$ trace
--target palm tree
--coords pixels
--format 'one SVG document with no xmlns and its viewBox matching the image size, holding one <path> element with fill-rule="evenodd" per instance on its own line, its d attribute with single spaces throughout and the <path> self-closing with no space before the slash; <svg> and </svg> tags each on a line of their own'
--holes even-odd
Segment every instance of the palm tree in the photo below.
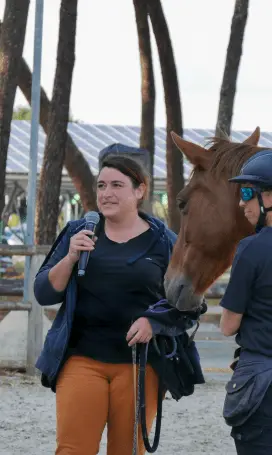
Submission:
<svg viewBox="0 0 272 455">
<path fill-rule="evenodd" d="M 94 210 L 96 207 L 95 180 L 88 163 L 78 148 L 69 134 L 67 134 L 67 138 L 64 164 L 73 183 L 77 192 L 80 196 L 80 200 L 83 207 L 84 211 Z M 24 58 L 22 56 L 18 77 L 18 86 L 22 92 L 31 107 L 31 98 L 32 74 Z M 48 132 L 48 119 L 50 107 L 50 102 L 43 88 L 41 86 L 40 101 L 40 123 L 47 135 Z M 31 118 L 31 109 L 27 114 L 27 108 L 21 108 L 25 110 L 26 119 Z M 13 112 L 13 119 L 18 118 L 17 113 L 21 115 L 23 113 L 19 110 Z M 2 25 L 0 21 L 0 34 Z"/>
<path fill-rule="evenodd" d="M 77 20 L 77 0 L 62 0 L 60 8 L 59 38 L 57 54 L 57 62 L 51 106 L 48 121 L 48 133 L 46 142 L 38 196 L 36 224 L 36 240 L 38 244 L 51 244 L 55 239 L 57 224 L 59 213 L 59 198 L 63 165 L 65 157 L 65 152 L 67 137 L 67 126 L 69 118 L 69 110 L 72 79 L 75 57 L 76 24 Z"/>
<path fill-rule="evenodd" d="M 148 18 L 147 3 L 140 0 L 134 0 L 134 5 L 137 28 L 139 47 L 141 70 L 141 87 L 142 107 L 141 124 L 140 147 L 149 151 L 151 160 L 151 170 L 150 203 L 152 203 L 153 192 L 154 184 L 153 186 L 154 173 L 153 169 L 154 165 L 154 148 L 155 150 L 154 135 L 155 107 L 155 88 L 153 68 L 152 55 Z"/>
<path fill-rule="evenodd" d="M 29 0 L 6 0 L 3 24 L 0 39 L 0 218 L 2 215 L 5 204 L 5 180 L 7 156 L 10 134 L 10 128 L 13 112 L 13 108 L 17 85 L 20 62 L 22 56 L 24 44 L 26 27 L 29 8 Z"/>
<path fill-rule="evenodd" d="M 157 46 L 161 68 L 164 90 L 167 122 L 166 129 L 166 150 L 167 172 L 168 215 L 169 225 L 175 232 L 179 232 L 180 222 L 180 214 L 177 207 L 176 198 L 179 192 L 184 185 L 183 166 L 182 155 L 172 140 L 170 134 L 172 130 L 182 136 L 183 132 L 182 125 L 181 105 L 178 80 L 173 50 L 169 31 L 160 0 L 147 0 L 148 11 L 151 21 Z"/>
<path fill-rule="evenodd" d="M 245 29 L 247 21 L 249 0 L 236 0 L 234 12 L 232 20 L 230 37 L 227 52 L 224 73 L 221 88 L 217 122 L 216 127 L 216 134 L 219 136 L 223 134 L 230 134 L 233 111 L 234 102 L 236 91 L 236 85 L 242 52 L 242 48 Z"/>
<path fill-rule="evenodd" d="M 67 132 L 67 136 L 64 165 L 80 197 L 81 203 L 85 211 L 94 210 L 96 207 L 95 180 L 88 163 L 74 142 L 71 136 Z M 22 57 L 20 69 L 18 85 L 30 105 L 31 105 L 31 97 L 32 75 L 28 65 Z M 41 88 L 40 103 L 40 123 L 47 135 L 49 131 L 48 124 L 48 119 L 51 106 L 50 107 L 50 102 L 43 88 Z"/>
</svg>

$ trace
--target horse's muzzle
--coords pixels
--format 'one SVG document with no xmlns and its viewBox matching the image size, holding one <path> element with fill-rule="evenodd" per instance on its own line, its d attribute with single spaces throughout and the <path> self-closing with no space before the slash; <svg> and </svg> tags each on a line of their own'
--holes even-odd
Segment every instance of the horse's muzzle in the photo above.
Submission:
<svg viewBox="0 0 272 455">
<path fill-rule="evenodd" d="M 170 305 L 176 307 L 180 311 L 193 311 L 199 309 L 202 303 L 203 299 L 203 295 L 195 294 L 195 290 L 192 283 L 190 279 L 189 279 L 183 275 L 175 277 L 173 277 L 170 279 L 166 278 L 164 284 L 167 299 Z"/>
</svg>

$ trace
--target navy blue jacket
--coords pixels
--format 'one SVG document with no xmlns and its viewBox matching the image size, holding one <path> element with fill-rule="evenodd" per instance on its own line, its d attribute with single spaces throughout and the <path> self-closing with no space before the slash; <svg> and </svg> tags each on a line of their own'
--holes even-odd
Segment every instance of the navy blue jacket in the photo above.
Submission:
<svg viewBox="0 0 272 455">
<path fill-rule="evenodd" d="M 36 276 L 34 284 L 34 290 L 35 296 L 39 304 L 43 306 L 52 305 L 63 302 L 50 329 L 46 337 L 43 349 L 37 361 L 36 366 L 43 374 L 44 381 L 44 385 L 53 387 L 60 369 L 64 360 L 71 332 L 73 320 L 77 299 L 77 287 L 75 275 L 73 273 L 64 292 L 57 292 L 52 286 L 49 280 L 48 276 L 50 269 L 56 265 L 60 260 L 66 256 L 69 250 L 70 238 L 76 233 L 85 228 L 85 219 L 79 219 L 81 220 L 69 222 L 57 238 Z M 193 325 L 193 321 L 185 321 L 178 310 L 169 306 L 169 310 L 160 314 L 149 310 L 145 313 L 151 323 L 154 334 L 162 334 L 177 335 Z M 142 214 L 141 215 L 150 225 L 155 234 L 155 239 L 165 244 L 166 263 L 168 264 L 173 247 L 177 237 L 175 233 L 170 230 L 158 219 Z M 135 258 L 131 260 L 136 260 L 148 252 L 144 251 Z"/>
</svg>

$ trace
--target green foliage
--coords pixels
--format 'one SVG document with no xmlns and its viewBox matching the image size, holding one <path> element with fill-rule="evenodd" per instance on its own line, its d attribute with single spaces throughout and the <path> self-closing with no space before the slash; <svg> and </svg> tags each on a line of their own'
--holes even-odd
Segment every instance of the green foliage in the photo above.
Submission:
<svg viewBox="0 0 272 455">
<path fill-rule="evenodd" d="M 28 107 L 21 106 L 19 107 L 13 111 L 13 120 L 31 120 L 31 109 Z"/>
<path fill-rule="evenodd" d="M 13 113 L 13 120 L 31 120 L 31 110 L 29 107 L 25 106 L 20 106 L 14 110 Z M 69 116 L 69 122 L 79 123 L 78 122 L 80 121 L 74 118 L 73 117 L 71 113 Z"/>
</svg>

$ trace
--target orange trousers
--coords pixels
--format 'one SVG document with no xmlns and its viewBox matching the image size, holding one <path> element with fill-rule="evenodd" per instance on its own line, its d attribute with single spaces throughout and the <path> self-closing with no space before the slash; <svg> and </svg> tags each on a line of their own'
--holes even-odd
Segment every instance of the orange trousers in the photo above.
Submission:
<svg viewBox="0 0 272 455">
<path fill-rule="evenodd" d="M 73 356 L 68 359 L 61 372 L 58 379 L 56 391 L 57 419 L 57 444 L 56 455 L 94 455 L 99 453 L 99 447 L 103 431 L 107 424 L 107 455 L 131 455 L 133 447 L 133 434 L 135 415 L 133 368 L 132 364 L 117 364 L 105 363 L 85 357 Z M 146 411 L 148 432 L 150 431 L 157 409 L 158 378 L 153 369 L 148 364 L 146 372 Z M 138 455 L 143 455 L 145 451 L 139 424 L 138 449 Z"/>
</svg>

